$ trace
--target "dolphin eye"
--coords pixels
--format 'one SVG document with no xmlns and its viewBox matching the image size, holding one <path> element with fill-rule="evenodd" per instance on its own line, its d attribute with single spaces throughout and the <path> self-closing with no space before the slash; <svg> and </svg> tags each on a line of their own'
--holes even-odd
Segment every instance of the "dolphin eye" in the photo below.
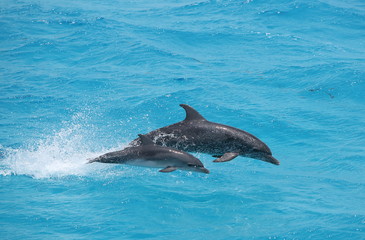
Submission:
<svg viewBox="0 0 365 240">
<path fill-rule="evenodd" d="M 189 163 L 187 165 L 191 167 L 197 167 L 193 164 Z"/>
</svg>

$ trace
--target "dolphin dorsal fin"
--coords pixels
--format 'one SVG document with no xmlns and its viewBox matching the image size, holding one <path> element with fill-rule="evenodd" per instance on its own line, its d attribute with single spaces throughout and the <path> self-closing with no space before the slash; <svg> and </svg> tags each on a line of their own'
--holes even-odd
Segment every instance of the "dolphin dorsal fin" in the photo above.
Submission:
<svg viewBox="0 0 365 240">
<path fill-rule="evenodd" d="M 184 108 L 186 112 L 186 117 L 184 121 L 199 120 L 206 120 L 203 116 L 194 109 L 188 105 L 184 104 L 180 104 L 180 106 Z"/>
<path fill-rule="evenodd" d="M 143 145 L 154 145 L 155 143 L 148 137 L 146 135 L 138 134 L 139 138 L 140 137 L 142 144 Z"/>
</svg>

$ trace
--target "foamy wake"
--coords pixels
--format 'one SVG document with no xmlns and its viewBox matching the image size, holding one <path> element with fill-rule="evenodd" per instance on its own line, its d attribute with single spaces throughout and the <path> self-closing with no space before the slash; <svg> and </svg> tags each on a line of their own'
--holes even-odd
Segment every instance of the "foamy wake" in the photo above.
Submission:
<svg viewBox="0 0 365 240">
<path fill-rule="evenodd" d="M 0 160 L 0 175 L 25 175 L 37 178 L 41 178 L 60 177 L 72 175 L 81 176 L 91 175 L 94 171 L 100 171 L 101 169 L 110 168 L 111 166 L 106 164 L 101 166 L 98 164 L 87 164 L 87 159 L 96 157 L 107 152 L 122 148 L 122 146 L 119 146 L 113 149 L 102 149 L 98 151 L 92 151 L 93 147 L 89 144 L 81 130 L 81 126 L 76 124 L 68 128 L 63 129 L 51 136 L 28 147 L 21 149 L 1 148 L 4 152 L 4 158 Z"/>
</svg>

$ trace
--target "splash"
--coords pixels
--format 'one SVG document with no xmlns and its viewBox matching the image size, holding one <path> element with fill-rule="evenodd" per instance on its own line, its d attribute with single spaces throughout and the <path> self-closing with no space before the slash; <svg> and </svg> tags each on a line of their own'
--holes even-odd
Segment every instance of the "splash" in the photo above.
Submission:
<svg viewBox="0 0 365 240">
<path fill-rule="evenodd" d="M 2 148 L 4 152 L 4 159 L 0 163 L 0 174 L 4 176 L 7 175 L 26 175 L 35 178 L 48 178 L 70 176 L 70 175 L 79 176 L 86 176 L 109 167 L 111 166 L 96 166 L 91 164 L 87 164 L 87 159 L 97 157 L 103 153 L 121 148 L 122 146 L 111 149 L 102 149 L 93 152 L 94 148 L 90 141 L 86 136 L 88 136 L 83 130 L 81 125 L 77 124 L 74 124 L 69 127 L 64 128 L 43 140 L 39 141 L 33 145 L 18 149 Z"/>
</svg>

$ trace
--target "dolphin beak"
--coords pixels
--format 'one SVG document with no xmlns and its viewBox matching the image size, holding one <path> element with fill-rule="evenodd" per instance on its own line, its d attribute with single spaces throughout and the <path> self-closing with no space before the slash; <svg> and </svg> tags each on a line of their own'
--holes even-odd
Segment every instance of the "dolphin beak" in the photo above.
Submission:
<svg viewBox="0 0 365 240">
<path fill-rule="evenodd" d="M 201 172 L 208 174 L 210 173 L 210 171 L 204 167 L 202 167 L 198 170 Z"/>
<path fill-rule="evenodd" d="M 280 165 L 280 162 L 275 158 L 271 155 L 266 155 L 263 157 L 259 159 L 276 165 Z"/>
</svg>

